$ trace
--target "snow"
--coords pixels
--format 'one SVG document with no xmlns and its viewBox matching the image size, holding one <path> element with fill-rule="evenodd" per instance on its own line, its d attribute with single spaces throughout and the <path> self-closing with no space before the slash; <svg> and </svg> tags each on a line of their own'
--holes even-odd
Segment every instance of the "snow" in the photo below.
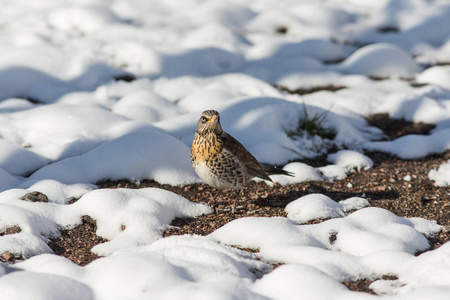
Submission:
<svg viewBox="0 0 450 300">
<path fill-rule="evenodd" d="M 326 196 L 321 194 L 309 194 L 291 202 L 286 206 L 287 218 L 301 224 L 318 219 L 328 219 L 346 216 L 346 212 L 356 209 L 360 209 L 369 205 L 369 202 L 365 199 L 357 197 L 348 198 L 348 199 L 337 202 Z"/>
<path fill-rule="evenodd" d="M 338 295 L 342 296 L 348 294 L 347 288 L 325 274 L 311 267 L 303 265 L 290 264 L 288 265 L 281 266 L 255 283 L 254 290 L 270 299 L 290 299 L 298 297 L 300 295 L 312 299 L 329 299 L 329 295 Z M 302 285 L 297 284 L 301 281 Z"/>
<path fill-rule="evenodd" d="M 319 181 L 322 179 L 318 171 L 314 168 L 304 163 L 294 162 L 295 163 L 290 163 L 284 166 L 283 170 L 290 172 L 294 175 L 293 176 L 275 175 L 270 176 L 273 182 L 277 182 L 282 185 L 286 185 L 303 182 L 310 181 Z"/>
<path fill-rule="evenodd" d="M 343 73 L 360 74 L 383 77 L 388 76 L 410 76 L 420 71 L 419 67 L 410 56 L 408 53 L 393 45 L 380 43 L 366 46 L 358 50 L 350 56 L 336 68 Z"/>
<path fill-rule="evenodd" d="M 3 253 L 8 252 L 19 254 L 26 258 L 45 253 L 51 253 L 53 252 L 47 244 L 43 240 L 39 238 L 35 235 L 28 233 L 16 233 L 18 234 L 8 235 L 2 236 L 1 241 L 0 251 Z"/>
<path fill-rule="evenodd" d="M 198 178 L 192 169 L 189 159 L 189 148 L 172 136 L 156 131 L 135 132 L 120 137 L 110 142 L 103 144 L 84 154 L 65 159 L 46 166 L 34 173 L 27 180 L 34 181 L 53 179 L 66 184 L 85 183 L 94 183 L 107 180 L 129 179 L 135 181 L 147 178 L 152 178 L 163 184 L 183 184 L 197 182 Z"/>
<path fill-rule="evenodd" d="M 386 152 L 404 159 L 416 159 L 450 150 L 450 37 L 450 5 L 445 1 L 283 1 L 141 1 L 69 1 L 63 4 L 50 0 L 35 3 L 24 1 L 9 1 L 0 12 L 0 234 L 9 228 L 20 227 L 20 233 L 0 235 L 0 254 L 22 255 L 26 260 L 10 266 L 0 262 L 0 299 L 19 299 L 289 299 L 301 297 L 312 299 L 373 299 L 377 296 L 349 291 L 341 282 L 371 278 L 371 288 L 385 299 L 447 299 L 450 292 L 449 243 L 414 257 L 430 247 L 428 239 L 442 228 L 432 220 L 399 217 L 386 210 L 370 206 L 363 195 L 338 202 L 322 194 L 301 194 L 285 208 L 287 217 L 243 218 L 228 223 L 206 237 L 186 235 L 162 238 L 174 218 L 193 217 L 212 213 L 211 207 L 189 201 L 179 195 L 157 188 L 100 190 L 96 184 L 108 180 L 153 180 L 161 184 L 186 185 L 201 182 L 190 166 L 190 147 L 200 112 L 207 109 L 219 110 L 223 128 L 237 139 L 261 162 L 280 165 L 295 176 L 270 176 L 282 186 L 311 181 L 344 179 L 350 172 L 363 172 L 375 165 L 362 150 Z M 97 221 L 97 235 L 109 240 L 91 250 L 103 256 L 84 268 L 53 254 L 46 242 L 64 230 L 78 226 L 85 214 Z M 408 135 L 388 141 L 381 131 L 368 125 L 364 117 L 377 113 L 385 113 L 394 118 L 437 125 L 428 135 Z M 450 185 L 449 161 L 428 172 L 433 185 Z M 298 130 L 304 122 L 314 120 L 316 126 L 336 133 L 332 139 Z M 343 88 L 334 92 L 324 90 L 302 96 L 285 92 L 280 87 L 292 90 L 332 86 Z M 20 200 L 25 194 L 38 191 L 48 196 L 48 203 L 36 203 Z M 324 156 L 330 164 L 317 168 L 298 161 Z M 255 254 L 232 247 L 236 246 L 260 250 Z M 403 181 L 414 184 L 415 174 L 404 176 Z M 379 279 L 385 275 L 396 275 L 398 280 Z M 284 264 L 272 271 L 272 262 Z"/>
<path fill-rule="evenodd" d="M 447 84 L 450 79 L 450 66 L 434 66 L 430 68 L 429 68 L 423 72 L 418 76 L 417 77 L 417 82 L 422 83 L 429 83 L 437 85 L 444 87 L 444 88 L 449 86 Z"/>
<path fill-rule="evenodd" d="M 357 171 L 370 169 L 373 165 L 373 161 L 368 157 L 362 154 L 355 151 L 349 150 L 341 150 L 333 154 L 330 154 L 327 159 L 328 161 L 333 163 L 336 165 L 346 169 L 350 171 L 356 169 Z"/>
<path fill-rule="evenodd" d="M 335 217 L 319 224 L 299 226 L 296 222 L 283 218 L 244 218 L 235 220 L 218 229 L 209 236 L 215 240 L 228 244 L 259 249 L 262 253 L 265 247 L 283 244 L 290 244 L 307 247 L 316 247 L 333 250 L 338 250 L 344 253 L 360 256 L 366 255 L 380 251 L 392 250 L 413 254 L 417 251 L 428 249 L 429 245 L 424 235 L 430 236 L 439 231 L 440 227 L 434 222 L 421 219 L 410 220 L 398 217 L 384 209 L 370 207 L 359 210 L 343 218 L 335 218 L 339 215 L 343 215 L 337 209 L 337 203 L 334 208 L 328 206 L 327 217 Z M 299 217 L 311 215 L 312 210 L 302 209 L 302 205 L 306 207 L 311 198 L 322 202 L 311 206 L 325 207 L 328 202 L 323 195 L 309 195 L 307 199 L 293 204 L 285 209 L 293 220 L 298 216 L 301 222 L 306 222 L 306 216 L 302 219 Z M 247 228 L 245 233 L 241 230 Z"/>
<path fill-rule="evenodd" d="M 320 194 L 309 194 L 291 202 L 287 205 L 285 209 L 287 213 L 287 217 L 292 220 L 298 223 L 305 223 L 312 220 L 319 219 L 323 219 L 341 217 L 345 215 L 340 205 L 328 197 L 324 195 Z"/>
<path fill-rule="evenodd" d="M 385 293 L 399 293 L 404 294 L 413 290 L 417 290 L 421 287 L 425 287 L 430 285 L 441 286 L 442 292 L 449 293 L 448 284 L 450 280 L 449 263 L 448 259 L 442 258 L 449 255 L 449 246 L 447 242 L 440 248 L 435 251 L 424 253 L 412 261 L 411 264 L 399 273 L 399 279 L 394 284 L 381 280 L 372 283 L 374 289 L 382 294 Z"/>
<path fill-rule="evenodd" d="M 418 135 L 412 134 L 404 136 L 392 141 L 387 141 L 369 142 L 364 146 L 367 150 L 387 152 L 395 155 L 403 159 L 414 159 L 423 157 L 432 154 L 440 153 L 444 152 L 450 148 L 450 129 L 448 128 L 433 133 L 429 135 Z"/>
<path fill-rule="evenodd" d="M 420 249 L 428 248 L 428 243 L 423 234 L 429 236 L 439 231 L 439 227 L 436 223 L 421 219 L 408 219 L 397 217 L 384 209 L 374 208 L 363 208 L 345 217 L 340 217 L 337 213 L 334 218 L 318 224 L 308 225 L 300 225 L 285 218 L 244 218 L 235 220 L 227 224 L 210 235 L 214 239 L 226 244 L 259 249 L 259 255 L 264 260 L 280 263 L 285 263 L 286 268 L 299 264 L 299 267 L 309 266 L 313 268 L 310 272 L 317 272 L 333 285 L 339 286 L 338 282 L 354 280 L 362 278 L 377 278 L 385 274 L 399 274 L 424 255 L 415 258 L 414 253 Z M 308 195 L 307 198 L 327 203 L 323 195 Z M 291 206 L 286 208 L 289 217 L 299 204 L 294 202 Z M 276 271 L 263 277 L 262 281 L 274 275 Z M 308 284 L 302 282 L 302 289 L 308 289 Z M 304 200 L 303 206 L 307 206 L 308 200 Z M 286 294 L 290 293 L 293 289 L 287 289 Z M 333 211 L 337 211 L 337 203 Z"/>
<path fill-rule="evenodd" d="M 438 169 L 434 169 L 430 171 L 428 175 L 430 179 L 436 182 L 434 183 L 438 186 L 446 186 L 450 185 L 450 161 L 447 161 L 447 162 L 441 165 Z"/>
<path fill-rule="evenodd" d="M 2 290 L 1 295 L 6 299 L 51 299 L 95 299 L 92 290 L 86 285 L 73 279 L 63 276 L 59 276 L 51 274 L 44 274 L 29 272 L 16 272 L 4 277 L 6 278 L 0 283 Z"/>
<path fill-rule="evenodd" d="M 339 205 L 342 207 L 342 211 L 347 213 L 348 212 L 359 209 L 363 208 L 369 205 L 369 201 L 366 199 L 359 197 L 352 197 L 347 199 L 339 201 Z"/>
<path fill-rule="evenodd" d="M 178 195 L 171 192 L 155 188 L 129 190 L 125 189 L 84 191 L 84 195 L 75 203 L 69 206 L 57 203 L 33 203 L 20 200 L 21 195 L 26 194 L 26 190 L 13 190 L 3 192 L 0 196 L 1 216 L 0 229 L 3 233 L 8 227 L 19 226 L 21 230 L 16 239 L 22 236 L 20 240 L 14 241 L 15 236 L 5 235 L 0 237 L 9 246 L 10 250 L 25 256 L 51 252 L 45 242 L 50 238 L 59 236 L 58 228 L 71 228 L 81 223 L 81 216 L 90 215 L 97 223 L 97 235 L 109 240 L 108 242 L 95 246 L 91 251 L 104 255 L 110 254 L 117 250 L 148 244 L 160 238 L 163 231 L 168 228 L 171 221 L 176 217 L 196 216 L 211 213 L 211 208 L 205 205 L 193 203 Z M 40 243 L 33 236 L 28 244 L 24 242 L 24 234 L 32 235 L 41 239 Z M 47 186 L 56 184 L 47 182 Z"/>
</svg>

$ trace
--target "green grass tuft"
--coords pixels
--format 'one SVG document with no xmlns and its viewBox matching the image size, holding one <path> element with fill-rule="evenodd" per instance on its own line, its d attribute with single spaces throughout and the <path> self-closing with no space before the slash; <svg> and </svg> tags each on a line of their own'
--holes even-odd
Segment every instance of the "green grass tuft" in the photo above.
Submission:
<svg viewBox="0 0 450 300">
<path fill-rule="evenodd" d="M 306 104 L 303 104 L 304 113 L 305 117 L 299 120 L 298 125 L 296 129 L 292 131 L 286 131 L 287 135 L 292 138 L 300 136 L 304 136 L 306 134 L 310 136 L 318 136 L 325 139 L 333 140 L 336 136 L 336 130 L 329 128 L 324 127 L 323 123 L 326 119 L 330 111 L 324 111 L 320 113 L 317 113 L 312 116 L 310 116 L 306 108 Z"/>
</svg>

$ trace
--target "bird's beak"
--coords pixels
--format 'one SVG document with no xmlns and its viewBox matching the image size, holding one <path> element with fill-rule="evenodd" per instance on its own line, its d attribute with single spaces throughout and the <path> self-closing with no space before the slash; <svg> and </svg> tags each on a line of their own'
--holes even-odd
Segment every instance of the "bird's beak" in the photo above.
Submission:
<svg viewBox="0 0 450 300">
<path fill-rule="evenodd" d="M 213 116 L 212 118 L 208 120 L 208 122 L 215 123 L 217 123 L 217 118 L 218 120 L 217 116 Z"/>
</svg>

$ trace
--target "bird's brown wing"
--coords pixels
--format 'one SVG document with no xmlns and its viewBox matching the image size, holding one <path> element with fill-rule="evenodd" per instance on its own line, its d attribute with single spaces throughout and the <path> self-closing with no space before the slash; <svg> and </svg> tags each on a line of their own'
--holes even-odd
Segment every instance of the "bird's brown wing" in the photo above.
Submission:
<svg viewBox="0 0 450 300">
<path fill-rule="evenodd" d="M 248 172 L 251 176 L 258 177 L 265 180 L 272 181 L 252 154 L 238 141 L 226 132 L 223 132 L 221 137 L 224 143 L 224 148 L 235 155 L 246 167 Z"/>
</svg>

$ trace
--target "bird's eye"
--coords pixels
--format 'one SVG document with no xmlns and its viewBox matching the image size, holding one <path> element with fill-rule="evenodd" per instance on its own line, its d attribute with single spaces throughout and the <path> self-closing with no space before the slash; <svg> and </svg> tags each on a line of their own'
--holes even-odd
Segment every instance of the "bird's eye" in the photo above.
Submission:
<svg viewBox="0 0 450 300">
<path fill-rule="evenodd" d="M 202 116 L 201 119 L 201 120 L 204 124 L 208 119 L 204 116 Z"/>
</svg>

